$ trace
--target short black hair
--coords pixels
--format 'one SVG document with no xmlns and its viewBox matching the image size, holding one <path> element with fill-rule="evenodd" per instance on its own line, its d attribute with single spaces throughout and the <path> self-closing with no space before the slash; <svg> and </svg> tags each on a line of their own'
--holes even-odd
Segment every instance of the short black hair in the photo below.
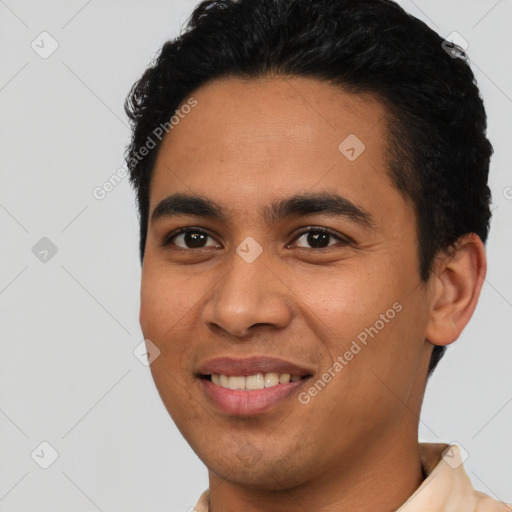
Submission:
<svg viewBox="0 0 512 512">
<path fill-rule="evenodd" d="M 125 155 L 132 185 L 136 189 L 140 224 L 140 257 L 143 262 L 148 223 L 150 182 L 161 139 L 153 140 L 154 148 L 142 158 L 139 151 L 153 136 L 155 128 L 165 125 L 193 90 L 219 77 L 255 78 L 272 76 L 313 78 L 333 84 L 350 93 L 372 93 L 386 106 L 388 131 L 387 160 L 390 177 L 399 191 L 414 204 L 417 224 L 419 271 L 423 283 L 428 280 L 436 253 L 450 247 L 464 234 L 475 233 L 486 243 L 491 215 L 491 194 L 487 183 L 492 146 L 486 137 L 487 121 L 485 110 L 468 58 L 463 49 L 446 41 L 424 23 L 390 0 L 204 0 L 198 4 L 180 35 L 164 44 L 159 54 L 132 88 L 125 102 L 125 110 L 132 124 L 132 138 Z M 445 351 L 445 347 L 435 346 L 430 360 L 429 377 Z"/>
</svg>

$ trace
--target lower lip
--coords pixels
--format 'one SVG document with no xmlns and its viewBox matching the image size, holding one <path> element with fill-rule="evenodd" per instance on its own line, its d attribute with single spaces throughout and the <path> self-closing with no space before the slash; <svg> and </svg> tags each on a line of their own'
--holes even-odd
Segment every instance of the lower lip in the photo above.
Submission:
<svg viewBox="0 0 512 512">
<path fill-rule="evenodd" d="M 310 378 L 306 378 L 296 381 L 256 390 L 234 390 L 217 385 L 207 379 L 200 379 L 207 396 L 221 412 L 232 415 L 252 415 L 265 412 L 287 399 Z"/>
</svg>

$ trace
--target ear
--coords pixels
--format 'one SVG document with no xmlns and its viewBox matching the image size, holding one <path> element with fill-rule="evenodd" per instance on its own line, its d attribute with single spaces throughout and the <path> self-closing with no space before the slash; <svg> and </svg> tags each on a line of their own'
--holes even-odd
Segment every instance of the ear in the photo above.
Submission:
<svg viewBox="0 0 512 512">
<path fill-rule="evenodd" d="M 474 312 L 486 274 L 487 264 L 484 245 L 478 235 L 473 233 L 461 236 L 450 251 L 439 256 L 436 260 L 433 273 L 429 279 L 430 297 L 430 312 L 425 336 L 428 341 L 435 345 L 447 345 L 453 342 L 458 338 Z"/>
</svg>

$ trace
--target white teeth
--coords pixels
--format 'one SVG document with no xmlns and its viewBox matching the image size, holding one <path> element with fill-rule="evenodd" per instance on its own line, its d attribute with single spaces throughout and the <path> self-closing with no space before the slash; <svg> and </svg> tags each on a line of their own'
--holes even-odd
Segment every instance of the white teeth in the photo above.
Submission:
<svg viewBox="0 0 512 512">
<path fill-rule="evenodd" d="M 296 375 L 292 376 L 285 373 L 281 374 L 277 373 L 258 373 L 247 377 L 243 376 L 229 376 L 221 374 L 211 374 L 211 381 L 215 384 L 227 388 L 237 390 L 256 390 L 276 386 L 279 384 L 285 384 L 297 381 L 301 379 L 301 377 Z"/>
<path fill-rule="evenodd" d="M 280 374 L 279 381 L 280 383 L 285 384 L 289 382 L 290 382 L 290 374 Z"/>
<path fill-rule="evenodd" d="M 246 377 L 245 386 L 246 389 L 262 389 L 265 387 L 264 376 L 262 373 L 257 373 L 259 374 L 248 376 Z"/>
<path fill-rule="evenodd" d="M 266 373 L 265 376 L 264 381 L 265 387 L 271 387 L 277 385 L 279 382 L 279 374 L 277 373 Z"/>
<path fill-rule="evenodd" d="M 243 376 L 230 376 L 229 379 L 229 388 L 232 389 L 245 389 L 246 382 L 246 378 Z"/>
</svg>

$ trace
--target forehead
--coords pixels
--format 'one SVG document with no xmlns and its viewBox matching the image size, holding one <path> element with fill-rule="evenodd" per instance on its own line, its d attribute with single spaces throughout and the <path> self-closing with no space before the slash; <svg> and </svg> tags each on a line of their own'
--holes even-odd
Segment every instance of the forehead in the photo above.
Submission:
<svg viewBox="0 0 512 512">
<path fill-rule="evenodd" d="M 383 104 L 371 94 L 349 94 L 338 86 L 308 78 L 273 78 L 245 79 L 230 77 L 211 81 L 191 94 L 197 104 L 166 134 L 159 151 L 151 184 L 150 209 L 172 192 L 200 193 L 222 201 L 229 198 L 231 205 L 251 209 L 262 195 L 277 195 L 335 188 L 359 203 L 358 193 L 364 192 L 369 202 L 384 188 L 391 186 L 385 157 L 387 142 L 387 112 Z"/>
</svg>

